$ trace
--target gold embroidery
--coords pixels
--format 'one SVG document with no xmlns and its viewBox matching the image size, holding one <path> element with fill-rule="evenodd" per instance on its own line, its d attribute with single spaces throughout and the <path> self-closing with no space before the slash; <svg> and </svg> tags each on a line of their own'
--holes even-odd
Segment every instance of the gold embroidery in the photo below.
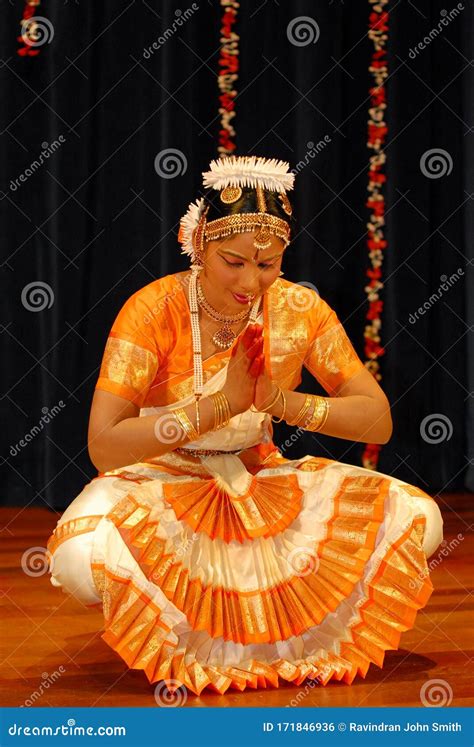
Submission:
<svg viewBox="0 0 474 747">
<path fill-rule="evenodd" d="M 191 370 L 184 380 L 172 380 L 167 382 L 166 400 L 163 404 L 178 401 L 187 397 L 193 392 L 193 375 Z M 203 381 L 205 383 L 220 370 L 225 367 L 228 361 L 229 354 L 203 364 Z"/>
<path fill-rule="evenodd" d="M 223 694 L 229 687 L 242 690 L 270 685 L 277 687 L 279 677 L 298 686 L 307 678 L 317 678 L 321 685 L 325 685 L 333 678 L 351 684 L 357 675 L 365 677 L 372 661 L 382 667 L 386 649 L 398 649 L 401 633 L 413 627 L 417 611 L 425 605 L 432 591 L 430 580 L 424 577 L 414 591 L 411 585 L 415 571 L 404 572 L 394 569 L 390 562 L 396 553 L 409 549 L 418 553 L 419 560 L 423 565 L 423 555 L 415 524 L 387 553 L 374 579 L 367 584 L 365 600 L 359 607 L 359 614 L 346 629 L 338 656 L 322 646 L 316 653 L 299 658 L 296 662 L 281 658 L 268 661 L 256 659 L 240 661 L 233 666 L 211 665 L 207 663 L 207 646 L 202 647 L 202 662 L 198 661 L 195 654 L 179 648 L 179 637 L 163 622 L 161 610 L 146 593 L 136 587 L 130 579 L 119 579 L 102 566 L 103 574 L 110 591 L 106 617 L 106 630 L 102 637 L 132 669 L 143 669 L 150 683 L 171 680 L 174 690 L 182 685 L 199 696 L 206 686 Z M 221 611 L 211 608 L 212 617 Z"/>
<path fill-rule="evenodd" d="M 69 538 L 85 533 L 94 531 L 97 525 L 101 519 L 103 515 L 92 515 L 88 516 L 84 516 L 64 522 L 56 527 L 53 533 L 48 540 L 47 548 L 52 555 L 58 547 Z"/>
<path fill-rule="evenodd" d="M 301 369 L 308 345 L 308 332 L 306 315 L 298 303 L 297 293 L 298 289 L 294 284 L 278 278 L 268 290 L 264 312 L 265 339 L 270 359 L 270 372 L 275 382 L 284 389 L 295 389 L 301 381 Z M 316 293 L 305 288 L 310 293 Z"/>
<path fill-rule="evenodd" d="M 332 393 L 340 382 L 349 377 L 359 369 L 364 368 L 342 325 L 338 324 L 316 339 L 312 344 L 305 359 L 305 365 L 326 390 Z"/>
<path fill-rule="evenodd" d="M 236 540 L 242 543 L 247 539 L 273 536 L 282 531 L 296 518 L 301 507 L 302 491 L 299 487 L 296 475 L 276 475 L 263 478 L 254 477 L 246 495 L 233 498 L 212 479 L 195 483 L 185 482 L 168 483 L 163 485 L 163 492 L 166 499 L 172 506 L 178 519 L 185 521 L 196 532 L 204 532 L 213 539 L 220 538 L 226 543 Z"/>
<path fill-rule="evenodd" d="M 147 349 L 132 343 L 119 337 L 109 336 L 105 348 L 97 386 L 122 396 L 143 399 L 152 383 L 158 367 L 158 360 L 156 354 Z"/>
<path fill-rule="evenodd" d="M 434 501 L 434 498 L 416 486 L 407 484 L 402 484 L 404 485 L 400 485 L 400 489 L 406 492 L 410 495 L 416 497 L 420 497 L 428 499 L 431 501 Z"/>
<path fill-rule="evenodd" d="M 300 634 L 310 627 L 320 623 L 327 612 L 335 610 L 339 603 L 348 596 L 361 576 L 365 565 L 375 546 L 377 532 L 384 517 L 383 507 L 390 483 L 389 479 L 375 475 L 345 477 L 334 499 L 334 515 L 327 525 L 327 537 L 314 548 L 320 558 L 317 572 L 302 576 L 296 574 L 285 581 L 271 584 L 264 588 L 261 583 L 255 591 L 239 591 L 235 587 L 207 584 L 200 574 L 190 577 L 190 573 L 174 550 L 174 544 L 168 539 L 162 539 L 156 531 L 150 533 L 150 523 L 158 529 L 158 524 L 150 521 L 151 506 L 137 501 L 138 494 L 125 496 L 108 514 L 107 518 L 113 521 L 147 579 L 159 586 L 170 602 L 183 612 L 193 629 L 207 631 L 209 635 L 244 644 L 274 642 Z M 351 503 L 364 508 L 361 516 L 355 516 Z M 164 486 L 165 495 L 169 487 L 169 483 Z M 188 482 L 188 490 L 193 486 Z"/>
</svg>

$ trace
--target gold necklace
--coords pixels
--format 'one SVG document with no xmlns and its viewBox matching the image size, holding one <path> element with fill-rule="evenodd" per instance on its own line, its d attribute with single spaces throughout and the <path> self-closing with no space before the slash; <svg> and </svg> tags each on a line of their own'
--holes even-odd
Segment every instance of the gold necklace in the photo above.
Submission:
<svg viewBox="0 0 474 747">
<path fill-rule="evenodd" d="M 210 318 L 224 325 L 215 332 L 211 339 L 214 345 L 221 349 L 226 349 L 232 345 L 236 336 L 230 325 L 242 321 L 249 316 L 251 310 L 250 306 L 245 310 L 235 315 L 225 316 L 212 307 L 205 297 L 199 279 L 197 279 L 197 300 L 199 304 L 204 310 Z"/>
</svg>

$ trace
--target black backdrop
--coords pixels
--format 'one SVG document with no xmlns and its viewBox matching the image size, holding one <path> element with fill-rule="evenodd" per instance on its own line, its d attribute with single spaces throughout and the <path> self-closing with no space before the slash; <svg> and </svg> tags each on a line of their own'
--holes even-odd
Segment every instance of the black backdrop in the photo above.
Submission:
<svg viewBox="0 0 474 747">
<path fill-rule="evenodd" d="M 200 2 L 189 20 L 147 59 L 142 54 L 191 4 L 134 0 L 103 0 L 99 3 L 43 1 L 38 13 L 52 21 L 55 37 L 36 58 L 19 58 L 16 39 L 23 2 L 2 0 L 2 135 L 0 139 L 3 181 L 1 202 L 2 292 L 2 500 L 9 505 L 39 504 L 63 509 L 96 473 L 88 457 L 86 439 L 90 404 L 108 331 L 121 305 L 136 290 L 158 277 L 188 266 L 176 243 L 178 220 L 200 189 L 200 173 L 217 154 L 218 127 L 216 78 L 221 10 L 217 2 Z M 473 7 L 466 0 L 459 16 L 413 60 L 408 53 L 438 23 L 446 2 L 390 2 L 387 165 L 387 212 L 383 327 L 382 385 L 393 405 L 394 435 L 382 449 L 378 469 L 434 492 L 474 488 L 474 379 L 472 325 L 474 318 L 472 257 L 473 197 Z M 361 356 L 365 308 L 367 181 L 368 62 L 372 46 L 367 38 L 368 2 L 270 2 L 242 3 L 239 13 L 240 57 L 236 126 L 238 153 L 284 158 L 294 166 L 308 153 L 308 144 L 326 139 L 327 145 L 298 173 L 294 198 L 299 228 L 283 264 L 287 279 L 313 284 L 337 312 Z M 359 465 L 363 445 L 306 433 L 284 455 L 319 454 Z M 298 15 L 315 18 L 321 31 L 317 43 L 295 47 L 287 38 L 287 24 Z M 443 148 L 453 160 L 452 173 L 437 180 L 424 177 L 419 158 L 430 148 Z M 465 274 L 413 325 L 408 318 L 438 288 L 441 275 L 452 276 L 461 267 Z M 166 148 L 182 151 L 182 173 L 174 178 L 159 177 L 154 158 Z M 40 281 L 52 289 L 50 306 L 40 312 L 28 310 L 23 299 L 27 285 Z M 435 414 L 448 422 L 449 436 L 430 444 L 419 435 L 422 420 Z M 61 142 L 48 161 L 26 179 L 18 181 L 46 145 Z M 39 425 L 42 414 L 56 406 L 57 415 L 22 448 L 18 442 Z M 279 428 L 275 439 L 280 445 L 292 431 Z M 303 389 L 314 386 L 305 378 Z"/>
</svg>

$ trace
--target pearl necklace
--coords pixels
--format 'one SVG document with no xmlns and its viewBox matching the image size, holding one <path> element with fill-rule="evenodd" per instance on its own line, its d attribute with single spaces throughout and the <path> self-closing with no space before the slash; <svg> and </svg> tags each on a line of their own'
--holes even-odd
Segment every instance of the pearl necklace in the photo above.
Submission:
<svg viewBox="0 0 474 747">
<path fill-rule="evenodd" d="M 202 357 L 201 336 L 199 324 L 199 313 L 197 283 L 199 270 L 192 269 L 189 286 L 189 294 L 191 325 L 193 349 L 194 392 L 194 395 L 197 401 L 202 395 L 203 389 L 203 374 Z M 260 297 L 257 297 L 249 313 L 249 323 L 255 323 L 258 316 L 258 311 L 260 303 Z M 244 315 L 247 315 L 247 310 Z"/>
<path fill-rule="evenodd" d="M 216 331 L 211 339 L 214 344 L 221 349 L 227 349 L 234 341 L 236 336 L 230 325 L 244 320 L 250 314 L 250 306 L 245 310 L 235 315 L 227 316 L 218 312 L 211 305 L 207 300 L 204 295 L 200 282 L 198 277 L 197 284 L 197 299 L 200 306 L 206 313 L 209 317 L 224 325 Z"/>
</svg>

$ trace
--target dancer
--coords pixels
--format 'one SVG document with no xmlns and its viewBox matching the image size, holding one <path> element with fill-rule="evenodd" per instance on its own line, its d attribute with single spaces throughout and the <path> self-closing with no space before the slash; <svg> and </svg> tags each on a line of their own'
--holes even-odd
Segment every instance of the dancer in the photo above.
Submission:
<svg viewBox="0 0 474 747">
<path fill-rule="evenodd" d="M 289 461 L 274 443 L 272 422 L 285 421 L 297 428 L 359 442 L 387 443 L 393 430 L 389 404 L 381 388 L 359 359 L 334 310 L 313 290 L 283 279 L 280 266 L 291 237 L 293 217 L 289 195 L 294 179 L 287 163 L 253 156 L 220 158 L 204 174 L 205 195 L 192 204 L 181 221 L 179 241 L 191 261 L 190 270 L 157 279 L 131 296 L 118 314 L 107 341 L 90 415 L 89 454 L 99 473 L 66 509 L 49 541 L 51 582 L 87 605 L 103 609 L 104 639 L 132 669 L 142 669 L 152 684 L 163 680 L 170 691 L 183 686 L 197 694 L 207 687 L 223 694 L 229 687 L 240 690 L 316 678 L 324 686 L 333 678 L 351 684 L 357 675 L 364 677 L 371 663 L 382 666 L 385 650 L 398 648 L 401 633 L 414 626 L 417 611 L 426 604 L 432 591 L 427 560 L 442 540 L 442 519 L 436 502 L 420 489 L 392 476 L 315 455 Z M 318 381 L 328 397 L 296 392 L 304 365 Z"/>
</svg>

